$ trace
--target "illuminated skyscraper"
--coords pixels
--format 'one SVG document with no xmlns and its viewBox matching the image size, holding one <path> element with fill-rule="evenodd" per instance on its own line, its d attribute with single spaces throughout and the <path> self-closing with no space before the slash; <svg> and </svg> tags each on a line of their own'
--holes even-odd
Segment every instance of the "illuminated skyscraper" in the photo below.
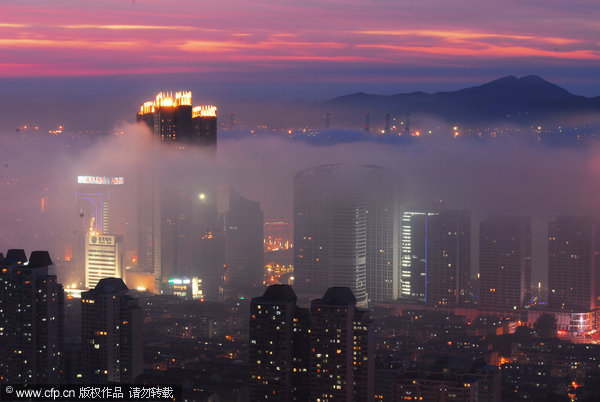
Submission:
<svg viewBox="0 0 600 402">
<path fill-rule="evenodd" d="M 82 319 L 82 334 L 83 378 L 86 383 L 97 384 L 111 382 L 126 382 L 131 383 L 143 371 L 142 330 L 142 313 L 137 300 L 128 295 L 128 289 L 121 279 L 115 278 L 106 278 L 99 281 L 94 289 L 82 293 L 81 297 Z"/>
<path fill-rule="evenodd" d="M 401 284 L 402 296 L 415 299 L 429 304 L 454 306 L 465 303 L 467 299 L 467 285 L 470 279 L 470 215 L 469 211 L 444 209 L 437 206 L 431 207 L 412 207 L 403 213 L 402 224 L 402 246 L 401 258 L 402 280 Z"/>
<path fill-rule="evenodd" d="M 529 216 L 507 215 L 495 215 L 488 218 L 480 224 L 479 264 L 480 274 L 480 284 L 479 305 L 486 307 L 511 308 L 523 306 L 530 303 L 531 269 L 531 222 Z"/>
<path fill-rule="evenodd" d="M 204 105 L 192 107 L 192 94 L 190 90 L 181 92 L 171 93 L 161 92 L 156 96 L 155 100 L 146 102 L 140 107 L 140 111 L 137 115 L 137 122 L 143 122 L 152 130 L 153 138 L 160 142 L 171 142 L 193 144 L 205 147 L 216 147 L 217 141 L 217 107 L 210 105 Z"/>
<path fill-rule="evenodd" d="M 85 253 L 85 287 L 89 289 L 94 288 L 101 279 L 113 277 L 118 278 L 123 278 L 123 255 L 121 239 L 117 236 L 103 235 L 98 232 L 90 231 L 86 234 Z"/>
<path fill-rule="evenodd" d="M 141 267 L 147 269 L 152 268 L 155 274 L 155 292 L 160 293 L 162 284 L 170 277 L 177 275 L 202 276 L 203 272 L 223 269 L 223 255 L 217 258 L 203 254 L 201 250 L 215 250 L 214 245 L 200 244 L 204 239 L 214 244 L 216 237 L 222 241 L 220 233 L 216 233 L 216 183 L 212 183 L 210 179 L 171 177 L 163 177 L 163 170 L 160 165 L 161 145 L 170 144 L 172 149 L 182 150 L 194 146 L 205 151 L 201 157 L 208 158 L 209 166 L 214 160 L 217 142 L 217 126 L 216 107 L 209 105 L 192 107 L 192 94 L 188 91 L 174 93 L 159 93 L 153 101 L 145 102 L 141 107 L 136 119 L 150 129 L 157 154 L 156 168 L 139 165 L 138 198 L 138 260 Z M 219 287 L 219 283 L 211 283 L 208 277 L 205 283 L 208 290 Z M 200 176 L 211 176 L 205 172 L 193 172 Z"/>
<path fill-rule="evenodd" d="M 56 280 L 56 276 L 49 274 L 49 269 L 53 264 L 47 251 L 33 251 L 28 261 L 23 250 L 9 249 L 5 259 L 0 253 L 0 356 L 0 383 L 58 384 L 62 377 L 63 351 L 63 288 Z"/>
<path fill-rule="evenodd" d="M 561 216 L 549 224 L 549 243 L 548 302 L 550 307 L 556 309 L 572 309 L 593 310 L 598 306 L 598 297 L 600 297 L 600 226 L 597 218 L 580 216 Z"/>
</svg>

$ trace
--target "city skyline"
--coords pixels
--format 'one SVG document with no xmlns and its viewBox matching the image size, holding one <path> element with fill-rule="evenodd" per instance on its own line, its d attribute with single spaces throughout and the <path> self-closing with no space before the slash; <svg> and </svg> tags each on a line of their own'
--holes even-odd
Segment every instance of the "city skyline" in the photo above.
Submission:
<svg viewBox="0 0 600 402">
<path fill-rule="evenodd" d="M 459 401 L 600 400 L 600 89 L 599 3 L 590 0 L 488 3 L 474 0 L 409 2 L 353 0 L 287 2 L 232 0 L 210 3 L 191 0 L 6 1 L 0 6 L 0 353 L 0 399 L 42 389 L 83 393 L 113 387 L 120 395 L 103 394 L 101 399 L 136 398 L 135 391 L 147 390 L 151 399 L 205 401 L 347 401 L 454 400 Z"/>
</svg>

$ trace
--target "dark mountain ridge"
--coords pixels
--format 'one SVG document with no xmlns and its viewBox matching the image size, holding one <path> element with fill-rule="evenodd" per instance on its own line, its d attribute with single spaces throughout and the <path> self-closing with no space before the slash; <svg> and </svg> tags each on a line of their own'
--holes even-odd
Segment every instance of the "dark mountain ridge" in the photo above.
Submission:
<svg viewBox="0 0 600 402">
<path fill-rule="evenodd" d="M 559 86 L 534 75 L 520 77 L 508 76 L 480 85 L 455 91 L 437 92 L 432 94 L 418 92 L 390 95 L 378 95 L 358 93 L 337 97 L 323 104 L 331 110 L 349 121 L 364 117 L 365 113 L 375 116 L 389 114 L 393 116 L 400 116 L 409 113 L 414 117 L 418 116 L 439 119 L 446 122 L 467 124 L 498 123 L 535 124 L 555 122 L 569 124 L 581 120 L 583 124 L 593 120 L 600 121 L 600 97 L 587 97 L 574 95 Z"/>
</svg>

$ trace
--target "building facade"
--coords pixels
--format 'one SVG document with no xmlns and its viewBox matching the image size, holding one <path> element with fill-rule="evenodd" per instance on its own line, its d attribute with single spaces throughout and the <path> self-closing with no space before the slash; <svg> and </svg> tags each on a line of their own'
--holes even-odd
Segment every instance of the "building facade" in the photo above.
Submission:
<svg viewBox="0 0 600 402">
<path fill-rule="evenodd" d="M 401 251 L 401 295 L 406 298 L 411 298 L 429 304 L 455 306 L 467 303 L 469 297 L 467 289 L 470 280 L 471 220 L 469 211 L 447 209 L 437 206 L 428 207 L 424 206 L 408 208 L 403 214 L 402 220 Z"/>
<path fill-rule="evenodd" d="M 23 250 L 13 249 L 8 251 L 5 259 L 0 253 L 0 355 L 0 382 L 6 383 L 31 384 L 59 384 L 63 378 L 63 330 L 64 323 L 63 288 L 49 272 L 53 264 L 48 253 L 44 251 L 33 251 L 28 261 Z"/>
<path fill-rule="evenodd" d="M 85 287 L 89 289 L 94 288 L 101 279 L 113 277 L 120 278 L 124 278 L 123 261 L 123 254 L 121 238 L 116 236 L 107 235 L 103 235 L 98 232 L 91 231 L 86 234 L 85 251 Z"/>
<path fill-rule="evenodd" d="M 600 295 L 600 236 L 598 219 L 594 217 L 576 216 L 561 216 L 549 224 L 549 233 L 548 286 L 549 290 L 548 299 L 549 307 L 553 309 L 578 309 L 584 311 L 596 309 Z"/>
<path fill-rule="evenodd" d="M 192 92 L 185 91 L 174 93 L 159 93 L 153 101 L 144 102 L 136 119 L 150 130 L 152 141 L 139 149 L 141 154 L 150 152 L 154 157 L 150 164 L 140 163 L 138 169 L 138 257 L 140 268 L 155 272 L 155 293 L 161 293 L 162 287 L 168 278 L 181 275 L 200 276 L 207 285 L 207 289 L 218 289 L 220 286 L 213 271 L 222 271 L 223 259 L 222 252 L 216 257 L 203 251 L 218 249 L 222 251 L 223 246 L 214 244 L 217 237 L 222 243 L 222 233 L 217 233 L 216 184 L 211 172 L 193 171 L 189 176 L 169 177 L 161 162 L 164 155 L 179 151 L 202 150 L 193 156 L 203 158 L 207 169 L 214 164 L 217 141 L 217 107 L 210 105 L 192 106 Z M 211 298 L 217 298 L 217 290 L 213 295 L 210 291 L 206 294 Z M 146 160 L 141 155 L 140 160 Z M 209 244 L 202 244 L 206 240 Z"/>
<path fill-rule="evenodd" d="M 297 296 L 289 285 L 270 285 L 262 296 L 252 299 L 250 318 L 250 400 L 299 401 L 368 401 L 374 400 L 374 327 L 367 311 L 356 308 L 356 299 L 349 288 L 336 287 L 328 289 L 323 297 L 312 301 L 310 310 L 296 306 Z"/>
<path fill-rule="evenodd" d="M 374 302 L 385 302 L 397 297 L 399 280 L 398 237 L 399 197 L 393 173 L 385 169 L 374 166 L 345 166 L 333 164 L 306 169 L 296 174 L 294 184 L 294 266 L 295 286 L 299 293 L 315 297 L 331 286 L 349 287 L 353 292 L 360 308 L 366 307 L 370 298 Z M 368 289 L 372 289 L 373 295 L 368 294 Z"/>
<path fill-rule="evenodd" d="M 82 293 L 81 297 L 82 321 L 81 335 L 82 343 L 82 357 L 83 379 L 86 384 L 99 384 L 111 382 L 122 382 L 131 383 L 142 373 L 143 367 L 142 332 L 142 313 L 137 300 L 128 294 L 128 288 L 120 278 L 106 278 L 99 281 L 94 289 Z"/>
<path fill-rule="evenodd" d="M 480 279 L 479 304 L 484 307 L 507 307 L 511 308 L 524 306 L 530 303 L 531 291 L 531 222 L 529 216 L 509 215 L 497 215 L 489 217 L 480 223 L 479 266 Z"/>
</svg>

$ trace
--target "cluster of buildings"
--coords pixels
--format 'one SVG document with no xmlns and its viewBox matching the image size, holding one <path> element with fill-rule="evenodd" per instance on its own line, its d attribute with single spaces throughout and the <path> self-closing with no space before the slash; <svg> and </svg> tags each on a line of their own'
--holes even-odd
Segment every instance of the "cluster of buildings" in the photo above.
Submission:
<svg viewBox="0 0 600 402">
<path fill-rule="evenodd" d="M 0 253 L 0 346 L 3 358 L 0 362 L 0 382 L 9 383 L 44 384 L 77 383 L 97 384 L 111 382 L 131 382 L 142 373 L 142 315 L 136 299 L 131 297 L 123 281 L 118 278 L 105 278 L 100 280 L 93 289 L 83 292 L 77 309 L 81 315 L 80 334 L 80 344 L 76 351 L 67 350 L 65 343 L 65 303 L 63 287 L 57 281 L 52 261 L 47 251 L 33 251 L 28 259 L 23 250 L 10 249 L 5 256 Z"/>
<path fill-rule="evenodd" d="M 599 223 L 595 217 L 573 216 L 560 216 L 548 225 L 548 298 L 532 293 L 532 241 L 530 217 L 518 215 L 491 215 L 479 223 L 477 277 L 472 277 L 472 224 L 470 211 L 449 209 L 439 204 L 404 207 L 394 172 L 375 166 L 350 167 L 339 165 L 323 165 L 296 173 L 294 196 L 294 266 L 295 288 L 301 298 L 310 299 L 331 286 L 347 286 L 353 291 L 360 307 L 400 302 L 422 304 L 431 308 L 456 310 L 457 314 L 472 316 L 487 314 L 501 316 L 521 314 L 519 319 L 531 324 L 543 310 L 555 313 L 559 322 L 559 329 L 573 336 L 593 333 L 597 327 L 596 307 L 600 296 Z"/>
<path fill-rule="evenodd" d="M 333 400 L 348 401 L 368 401 L 374 398 L 374 330 L 368 311 L 357 308 L 357 300 L 348 287 L 330 287 L 321 298 L 312 301 L 309 309 L 297 306 L 297 296 L 289 285 L 270 285 L 261 297 L 253 298 L 251 303 L 249 351 L 250 375 L 250 400 L 321 401 Z"/>
</svg>

